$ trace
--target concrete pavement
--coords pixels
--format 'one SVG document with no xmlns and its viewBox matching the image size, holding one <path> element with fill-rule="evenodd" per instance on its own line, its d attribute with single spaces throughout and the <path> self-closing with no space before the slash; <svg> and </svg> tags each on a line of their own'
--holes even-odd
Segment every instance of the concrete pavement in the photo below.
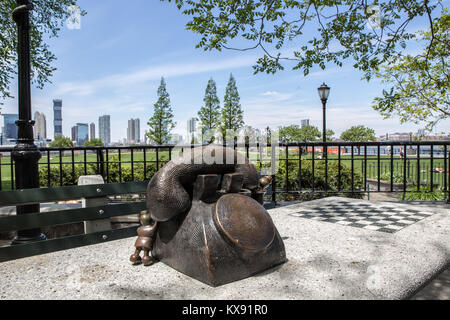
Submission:
<svg viewBox="0 0 450 320">
<path fill-rule="evenodd" d="M 300 217 L 293 215 L 300 211 L 341 202 L 369 203 L 363 200 L 332 197 L 323 199 L 276 208 L 269 211 L 285 243 L 288 262 L 273 269 L 243 280 L 214 288 L 186 276 L 160 263 L 149 267 L 133 266 L 127 261 L 132 252 L 135 239 L 131 238 L 12 261 L 0 264 L 0 299 L 269 299 L 406 299 L 411 297 L 432 279 L 446 268 L 450 260 L 450 210 L 446 206 L 435 208 L 427 207 L 420 210 L 432 211 L 431 215 L 391 233 Z M 405 209 L 416 210 L 420 205 L 397 204 Z M 377 205 L 393 205 L 378 201 Z"/>
</svg>

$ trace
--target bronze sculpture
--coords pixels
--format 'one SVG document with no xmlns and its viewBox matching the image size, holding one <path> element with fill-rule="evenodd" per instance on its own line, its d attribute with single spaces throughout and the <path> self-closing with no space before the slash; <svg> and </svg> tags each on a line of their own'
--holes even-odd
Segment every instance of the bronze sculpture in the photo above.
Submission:
<svg viewBox="0 0 450 320">
<path fill-rule="evenodd" d="M 154 263 L 155 259 L 149 254 L 153 247 L 154 237 L 156 233 L 157 229 L 158 223 L 150 218 L 150 215 L 147 210 L 140 212 L 140 222 L 142 226 L 137 229 L 138 237 L 135 243 L 136 250 L 134 254 L 130 256 L 130 261 L 134 264 L 139 264 L 142 262 L 144 266 L 148 266 Z M 142 258 L 140 256 L 140 251 L 144 251 L 144 254 Z"/>
<path fill-rule="evenodd" d="M 147 190 L 147 209 L 158 228 L 155 234 L 151 253 L 154 259 L 159 260 L 177 270 L 212 286 L 220 285 L 245 278 L 285 262 L 286 256 L 283 242 L 270 216 L 262 205 L 263 201 L 264 189 L 271 181 L 271 177 L 259 178 L 256 168 L 250 161 L 231 148 L 213 145 L 191 149 L 191 153 L 184 154 L 168 163 L 156 173 L 149 183 Z M 203 161 L 215 157 L 215 162 Z"/>
</svg>

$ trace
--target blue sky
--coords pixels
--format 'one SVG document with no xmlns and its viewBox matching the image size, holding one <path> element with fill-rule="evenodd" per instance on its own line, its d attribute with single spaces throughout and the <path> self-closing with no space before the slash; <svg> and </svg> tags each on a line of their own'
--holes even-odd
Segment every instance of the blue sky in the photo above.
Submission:
<svg viewBox="0 0 450 320">
<path fill-rule="evenodd" d="M 290 70 L 289 66 L 275 75 L 253 74 L 252 66 L 260 55 L 260 51 L 237 52 L 233 51 L 204 51 L 194 47 L 200 37 L 185 29 L 188 18 L 182 15 L 173 4 L 152 0 L 135 0 L 131 1 L 115 0 L 102 1 L 79 0 L 78 4 L 89 13 L 81 19 L 81 29 L 68 30 L 65 26 L 58 38 L 49 39 L 50 48 L 58 58 L 55 64 L 57 70 L 52 79 L 52 84 L 47 84 L 43 90 L 33 89 L 33 111 L 44 112 L 47 118 L 47 130 L 49 138 L 53 138 L 53 125 L 52 100 L 58 98 L 63 100 L 63 134 L 70 137 L 70 128 L 78 122 L 95 123 L 98 131 L 98 117 L 110 113 L 112 142 L 126 137 L 128 119 L 141 118 L 141 137 L 147 128 L 147 121 L 151 117 L 161 76 L 165 77 L 177 125 L 173 132 L 185 135 L 187 118 L 196 116 L 202 104 L 206 84 L 211 77 L 216 81 L 219 99 L 222 103 L 230 72 L 236 79 L 246 124 L 260 128 L 299 124 L 302 119 L 310 119 L 311 124 L 321 128 L 322 122 L 321 104 L 316 90 L 324 81 L 332 88 L 327 107 L 327 127 L 335 131 L 336 136 L 349 127 L 361 124 L 375 129 L 377 136 L 390 132 L 416 132 L 423 125 L 407 124 L 401 125 L 397 117 L 385 120 L 369 106 L 373 98 L 380 94 L 383 87 L 379 81 L 363 82 L 360 73 L 351 67 L 351 62 L 341 68 L 330 65 L 325 71 L 315 67 L 306 78 L 301 71 Z M 17 107 L 15 100 L 6 100 L 2 113 L 16 113 Z M 449 122 L 437 126 L 436 131 L 450 131 Z M 14 95 L 16 84 L 12 84 Z"/>
</svg>

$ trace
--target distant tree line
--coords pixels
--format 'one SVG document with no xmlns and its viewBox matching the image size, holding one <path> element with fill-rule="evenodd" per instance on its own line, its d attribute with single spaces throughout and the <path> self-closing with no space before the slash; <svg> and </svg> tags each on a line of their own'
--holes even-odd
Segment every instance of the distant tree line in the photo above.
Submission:
<svg viewBox="0 0 450 320">
<path fill-rule="evenodd" d="M 66 137 L 62 135 L 58 135 L 56 136 L 55 136 L 54 140 L 49 143 L 49 147 L 60 147 L 58 148 L 67 147 L 73 147 L 73 141 L 68 137 Z M 104 146 L 104 144 L 100 138 L 91 138 L 91 139 L 84 142 L 83 146 L 89 147 L 100 146 Z"/>
<path fill-rule="evenodd" d="M 308 125 L 301 127 L 298 125 L 290 125 L 279 128 L 279 136 L 281 141 L 290 142 L 307 142 L 322 141 L 322 133 L 316 126 Z M 344 131 L 340 136 L 340 139 L 346 141 L 357 142 L 368 141 L 372 141 L 376 140 L 375 133 L 373 129 L 366 127 L 362 125 L 354 126 Z M 335 134 L 333 130 L 328 129 L 326 133 L 326 140 L 330 142 Z"/>
</svg>

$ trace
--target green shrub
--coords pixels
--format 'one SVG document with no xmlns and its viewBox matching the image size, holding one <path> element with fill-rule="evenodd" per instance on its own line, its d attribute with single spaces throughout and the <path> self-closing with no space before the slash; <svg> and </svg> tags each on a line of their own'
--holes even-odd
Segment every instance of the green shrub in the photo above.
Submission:
<svg viewBox="0 0 450 320">
<path fill-rule="evenodd" d="M 122 178 L 122 182 L 138 181 L 149 180 L 156 172 L 156 164 L 152 163 L 147 163 L 145 167 L 146 175 L 144 175 L 144 163 L 137 163 L 133 164 L 133 173 L 130 166 L 132 164 L 121 164 L 121 169 L 119 172 L 119 162 L 117 157 L 114 156 L 110 158 L 110 162 L 108 168 L 109 182 L 120 182 L 120 177 L 119 173 L 120 171 Z M 107 171 L 106 164 L 105 165 L 105 180 Z M 134 173 L 134 179 L 132 178 Z"/>
<path fill-rule="evenodd" d="M 393 182 L 396 183 L 403 183 L 403 174 L 399 173 L 394 173 L 393 176 Z M 386 172 L 380 176 L 380 180 L 386 181 L 390 182 L 391 181 L 391 177 L 390 172 Z M 409 180 L 407 177 L 407 182 L 409 182 Z"/>
<path fill-rule="evenodd" d="M 301 186 L 303 190 L 312 190 L 314 185 L 314 190 L 319 191 L 326 191 L 324 190 L 336 191 L 340 189 L 348 191 L 352 190 L 352 183 L 351 168 L 343 164 L 340 165 L 340 183 L 339 180 L 339 164 L 336 162 L 329 162 L 327 171 L 328 181 L 325 178 L 325 163 L 317 160 L 314 164 L 314 180 L 313 178 L 312 161 L 302 161 L 302 165 L 300 177 Z M 323 192 L 317 193 L 305 192 L 296 195 L 290 194 L 277 194 L 277 200 L 309 200 L 316 199 L 333 195 L 336 196 L 342 196 L 356 198 L 362 198 L 362 193 L 349 193 Z M 299 167 L 298 160 L 292 160 L 288 162 L 288 173 L 287 186 L 290 191 L 299 191 Z M 276 188 L 286 190 L 286 161 L 280 161 L 278 170 L 276 173 Z M 363 186 L 361 175 L 354 171 L 353 180 L 354 190 L 361 190 Z M 267 168 L 270 164 L 266 163 L 262 166 Z M 259 162 L 256 167 L 259 171 Z"/>
<path fill-rule="evenodd" d="M 424 191 L 431 191 L 431 187 L 427 185 L 425 186 L 421 186 L 420 189 L 422 192 L 410 192 L 404 193 L 398 197 L 400 200 L 411 201 L 444 201 L 445 199 L 445 193 L 441 191 L 443 190 L 438 189 L 434 189 L 433 192 L 423 192 Z M 418 190 L 414 187 L 406 189 L 409 191 L 415 191 Z"/>
<path fill-rule="evenodd" d="M 61 172 L 59 164 L 50 164 L 50 176 L 49 178 L 49 173 L 47 165 L 43 166 L 40 166 L 39 171 L 40 187 L 48 187 L 48 179 L 50 178 L 50 186 L 52 187 L 56 186 L 60 186 L 60 173 L 62 173 L 62 186 L 76 185 L 80 176 L 85 175 L 84 165 L 75 165 L 75 171 L 73 172 L 73 168 L 71 164 L 63 164 Z M 87 174 L 88 175 L 98 174 L 96 165 L 92 164 L 88 164 L 86 168 Z"/>
<path fill-rule="evenodd" d="M 140 181 L 149 180 L 156 172 L 156 164 L 152 163 L 147 163 L 145 169 L 147 175 L 144 175 L 144 163 L 135 163 L 133 166 L 133 173 L 129 163 L 122 163 L 120 169 L 117 157 L 111 157 L 108 164 L 104 163 L 104 178 L 107 183 L 107 175 L 108 175 L 110 183 L 123 181 L 122 182 Z M 86 173 L 83 165 L 75 165 L 75 171 L 73 172 L 73 168 L 71 164 L 64 164 L 62 167 L 62 186 L 76 185 L 80 176 L 100 174 L 96 164 L 89 163 L 86 167 Z M 60 186 L 60 168 L 59 164 L 50 164 L 50 177 L 49 174 L 47 165 L 40 166 L 39 170 L 40 182 L 41 187 L 48 187 L 48 179 L 50 178 L 50 186 Z M 121 173 L 121 180 L 119 173 L 119 168 Z"/>
</svg>

